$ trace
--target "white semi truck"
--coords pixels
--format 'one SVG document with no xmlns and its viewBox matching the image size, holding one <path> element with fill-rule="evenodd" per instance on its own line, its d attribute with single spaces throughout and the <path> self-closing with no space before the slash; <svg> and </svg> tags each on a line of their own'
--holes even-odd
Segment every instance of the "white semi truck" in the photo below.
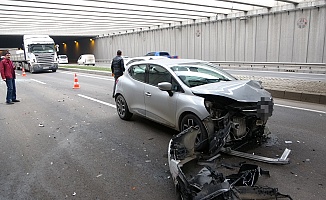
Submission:
<svg viewBox="0 0 326 200">
<path fill-rule="evenodd" d="M 52 70 L 52 72 L 56 72 L 58 66 L 57 53 L 55 43 L 53 39 L 47 35 L 23 35 L 23 50 L 13 49 L 9 50 L 11 54 L 11 59 L 15 65 L 17 69 L 23 68 L 31 73 L 48 70 Z"/>
</svg>

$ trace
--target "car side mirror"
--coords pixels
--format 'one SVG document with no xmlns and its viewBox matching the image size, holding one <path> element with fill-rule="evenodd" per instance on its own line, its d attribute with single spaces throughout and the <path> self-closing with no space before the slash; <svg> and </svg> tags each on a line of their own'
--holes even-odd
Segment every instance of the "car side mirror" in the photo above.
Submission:
<svg viewBox="0 0 326 200">
<path fill-rule="evenodd" d="M 172 88 L 172 84 L 168 82 L 160 82 L 162 83 L 158 83 L 158 88 L 163 91 L 167 91 L 169 94 L 169 96 L 173 96 Z"/>
</svg>

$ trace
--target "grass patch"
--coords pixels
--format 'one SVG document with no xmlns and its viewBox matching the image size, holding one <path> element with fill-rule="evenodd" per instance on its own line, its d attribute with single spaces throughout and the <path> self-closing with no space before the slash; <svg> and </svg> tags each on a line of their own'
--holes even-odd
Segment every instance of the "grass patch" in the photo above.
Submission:
<svg viewBox="0 0 326 200">
<path fill-rule="evenodd" d="M 109 67 L 103 67 L 87 66 L 76 66 L 70 65 L 72 66 L 68 65 L 63 65 L 65 66 L 59 66 L 59 68 L 74 68 L 79 69 L 94 70 L 103 71 L 107 71 L 111 72 L 111 68 Z"/>
</svg>

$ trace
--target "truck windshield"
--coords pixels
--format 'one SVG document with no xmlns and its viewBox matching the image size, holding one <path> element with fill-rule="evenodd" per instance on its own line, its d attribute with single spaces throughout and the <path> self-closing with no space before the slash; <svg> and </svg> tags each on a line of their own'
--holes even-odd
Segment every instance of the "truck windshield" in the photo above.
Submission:
<svg viewBox="0 0 326 200">
<path fill-rule="evenodd" d="M 55 52 L 55 49 L 53 44 L 33 44 L 35 45 L 30 45 L 29 48 L 30 48 L 30 52 L 35 53 L 51 53 Z"/>
</svg>

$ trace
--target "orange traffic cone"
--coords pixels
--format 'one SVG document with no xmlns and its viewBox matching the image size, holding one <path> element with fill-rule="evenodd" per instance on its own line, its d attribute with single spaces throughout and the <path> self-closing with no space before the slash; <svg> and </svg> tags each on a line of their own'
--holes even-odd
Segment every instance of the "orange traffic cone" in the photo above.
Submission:
<svg viewBox="0 0 326 200">
<path fill-rule="evenodd" d="M 76 74 L 75 72 L 74 80 L 74 84 L 73 89 L 79 89 L 80 87 L 78 81 L 78 79 Z"/>
<path fill-rule="evenodd" d="M 24 67 L 22 67 L 22 76 L 25 77 L 26 75 Z"/>
</svg>

